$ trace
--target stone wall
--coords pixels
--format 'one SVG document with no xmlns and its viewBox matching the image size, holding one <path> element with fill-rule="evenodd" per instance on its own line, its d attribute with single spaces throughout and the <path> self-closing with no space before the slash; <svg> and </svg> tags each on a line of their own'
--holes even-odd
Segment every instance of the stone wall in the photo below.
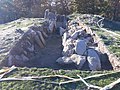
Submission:
<svg viewBox="0 0 120 90">
<path fill-rule="evenodd" d="M 106 53 L 108 56 L 110 62 L 113 68 L 113 70 L 120 70 L 120 63 L 119 58 L 116 57 L 118 56 L 116 56 L 108 50 L 106 46 L 102 40 L 93 30 L 88 27 L 90 26 L 86 27 L 87 28 L 89 29 L 86 29 L 88 33 L 94 33 L 95 34 L 94 39 L 97 43 L 98 41 L 98 47 L 100 52 L 104 54 Z M 85 25 L 83 23 L 80 24 Z"/>
<path fill-rule="evenodd" d="M 98 47 L 100 51 L 100 52 L 104 54 L 105 53 L 108 55 L 109 59 L 110 62 L 113 68 L 113 70 L 120 70 L 120 62 L 118 58 L 112 53 L 108 50 L 101 38 L 94 32 L 95 36 L 94 38 L 96 42 L 97 40 L 98 42 Z M 92 32 L 91 28 L 90 30 L 89 28 L 90 31 L 88 32 Z"/>
<path fill-rule="evenodd" d="M 5 30 L 1 30 L 0 33 L 0 38 L 1 42 L 0 47 L 0 57 L 2 62 L 1 63 L 1 67 L 2 65 L 9 66 L 15 65 L 18 66 L 26 66 L 28 60 L 29 61 L 33 59 L 31 58 L 33 58 L 37 55 L 41 48 L 44 48 L 46 43 L 45 44 L 45 40 L 47 37 L 47 31 L 48 27 L 46 23 L 46 21 L 44 22 L 40 25 L 34 25 L 34 24 L 27 27 L 27 26 L 24 28 L 16 28 L 15 24 L 14 26 L 10 28 L 6 28 Z"/>
</svg>

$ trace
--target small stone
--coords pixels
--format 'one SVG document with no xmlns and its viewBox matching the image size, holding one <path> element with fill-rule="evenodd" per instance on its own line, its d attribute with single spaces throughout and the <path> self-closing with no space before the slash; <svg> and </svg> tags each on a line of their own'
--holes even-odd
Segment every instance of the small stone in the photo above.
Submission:
<svg viewBox="0 0 120 90">
<path fill-rule="evenodd" d="M 64 56 L 65 57 L 61 57 L 56 60 L 57 63 L 62 64 L 70 64 L 74 62 L 68 57 Z"/>
<path fill-rule="evenodd" d="M 78 69 L 81 69 L 83 65 L 86 61 L 86 57 L 84 56 L 79 55 L 75 54 L 74 54 L 70 57 L 71 59 L 76 65 Z"/>
</svg>

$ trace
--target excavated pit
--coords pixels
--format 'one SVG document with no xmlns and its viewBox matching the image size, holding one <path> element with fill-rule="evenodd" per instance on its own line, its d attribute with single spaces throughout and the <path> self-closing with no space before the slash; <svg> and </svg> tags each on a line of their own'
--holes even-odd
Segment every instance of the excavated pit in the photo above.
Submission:
<svg viewBox="0 0 120 90">
<path fill-rule="evenodd" d="M 44 48 L 38 48 L 37 46 L 36 50 L 38 51 L 37 54 L 33 54 L 35 55 L 31 57 L 29 61 L 25 62 L 22 65 L 16 64 L 16 66 L 21 67 L 30 67 L 45 68 L 58 69 L 62 69 L 69 70 L 76 69 L 78 68 L 74 65 L 76 64 L 61 65 L 57 63 L 56 64 L 56 60 L 60 57 L 62 57 L 62 52 L 63 48 L 62 43 L 62 38 L 59 34 L 55 33 L 52 33 L 51 35 L 50 33 L 46 39 L 45 38 L 46 44 Z M 107 54 L 101 54 L 100 57 L 101 60 L 102 70 L 112 70 L 113 68 L 111 63 L 109 59 L 109 55 L 108 57 Z M 81 69 L 82 70 L 89 70 L 88 62 L 86 61 Z M 105 46 L 103 45 L 101 46 L 101 44 L 99 48 L 103 48 L 102 46 Z M 102 52 L 104 53 L 104 49 Z"/>
<path fill-rule="evenodd" d="M 55 33 L 51 34 L 50 34 L 46 40 L 46 44 L 45 48 L 39 50 L 38 56 L 37 54 L 33 59 L 30 59 L 32 60 L 25 65 L 25 66 L 30 67 L 45 68 L 60 69 L 64 69 L 68 70 L 66 69 L 70 70 L 73 69 L 77 69 L 74 64 L 68 65 L 64 65 L 64 66 L 57 63 L 56 62 L 57 59 L 62 56 L 62 37 L 59 35 Z"/>
<path fill-rule="evenodd" d="M 46 40 L 46 44 L 45 48 L 39 50 L 38 56 L 37 54 L 33 59 L 32 57 L 31 61 L 27 62 L 25 65 L 25 66 L 30 67 L 44 68 L 59 69 L 63 69 L 68 70 L 77 69 L 75 65 L 73 64 L 59 65 L 61 64 L 56 63 L 56 60 L 60 57 L 62 57 L 62 48 L 63 50 L 62 43 L 62 37 L 59 35 L 55 33 L 51 34 L 50 34 L 48 38 Z M 109 60 L 109 56 L 105 53 L 106 54 L 100 54 L 101 65 L 102 69 L 100 70 L 111 70 L 113 69 L 112 65 Z M 83 66 L 81 70 L 89 70 L 88 62 L 86 61 Z"/>
</svg>

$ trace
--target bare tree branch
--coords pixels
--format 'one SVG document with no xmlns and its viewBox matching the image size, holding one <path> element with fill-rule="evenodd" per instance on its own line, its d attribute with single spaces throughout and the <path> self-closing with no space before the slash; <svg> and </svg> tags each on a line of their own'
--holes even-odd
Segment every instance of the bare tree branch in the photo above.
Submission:
<svg viewBox="0 0 120 90">
<path fill-rule="evenodd" d="M 89 84 L 84 80 L 81 76 L 77 75 L 81 80 L 88 88 L 89 89 L 93 88 L 94 89 L 101 89 L 101 87 Z"/>
<path fill-rule="evenodd" d="M 0 79 L 4 77 L 6 75 L 10 73 L 14 70 L 18 68 L 14 66 L 12 66 L 8 71 L 0 75 Z"/>
<path fill-rule="evenodd" d="M 114 81 L 115 82 L 108 84 L 110 85 L 107 85 L 100 89 L 101 90 L 108 90 L 112 89 L 115 85 L 120 84 L 120 77 L 118 80 Z"/>
</svg>

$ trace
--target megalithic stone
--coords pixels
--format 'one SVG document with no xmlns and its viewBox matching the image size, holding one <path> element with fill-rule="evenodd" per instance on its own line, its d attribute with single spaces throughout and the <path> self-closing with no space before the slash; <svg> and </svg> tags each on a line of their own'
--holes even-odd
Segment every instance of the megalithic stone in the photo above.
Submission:
<svg viewBox="0 0 120 90">
<path fill-rule="evenodd" d="M 74 63 L 71 59 L 70 57 L 64 56 L 59 58 L 56 60 L 57 63 L 63 65 L 68 64 L 70 64 Z"/>
<path fill-rule="evenodd" d="M 84 64 L 86 61 L 86 57 L 81 55 L 74 54 L 70 57 L 73 62 L 74 62 L 78 69 L 81 69 Z"/>
<path fill-rule="evenodd" d="M 45 34 L 43 34 L 46 38 L 47 36 L 46 32 L 47 34 L 47 32 L 44 27 L 45 26 L 40 26 L 38 30 L 36 30 L 41 32 Z"/>
<path fill-rule="evenodd" d="M 48 27 L 44 27 L 43 31 L 47 34 L 49 33 L 48 30 L 49 28 Z"/>
<path fill-rule="evenodd" d="M 88 49 L 87 53 L 88 51 L 88 58 L 87 59 L 89 64 L 90 70 L 94 71 L 99 70 L 101 70 L 101 63 L 100 59 L 99 54 L 96 50 L 92 49 Z"/>
<path fill-rule="evenodd" d="M 40 39 L 45 46 L 46 44 L 45 39 L 43 37 L 42 33 L 39 31 L 37 31 L 38 35 L 39 35 Z"/>
<path fill-rule="evenodd" d="M 67 29 L 65 29 L 61 27 L 60 28 L 60 36 L 62 36 L 66 30 Z"/>
<path fill-rule="evenodd" d="M 45 36 L 47 39 L 48 35 L 43 31 L 42 32 L 43 36 Z"/>
<path fill-rule="evenodd" d="M 63 35 L 62 40 L 62 45 L 65 46 L 66 44 L 67 39 L 68 35 L 68 33 L 66 31 Z"/>
<path fill-rule="evenodd" d="M 49 9 L 46 9 L 44 14 L 44 18 L 47 19 L 48 19 L 48 17 Z"/>
<path fill-rule="evenodd" d="M 23 54 L 21 56 L 24 62 L 30 61 L 29 60 L 29 58 Z"/>
<path fill-rule="evenodd" d="M 72 39 L 77 39 L 79 33 L 77 32 L 79 31 L 75 31 L 71 36 Z"/>
<path fill-rule="evenodd" d="M 27 48 L 30 52 L 34 52 L 34 45 L 31 45 L 31 47 L 27 47 Z"/>
<path fill-rule="evenodd" d="M 44 45 L 43 45 L 41 40 L 40 39 L 38 35 L 37 34 L 34 38 L 36 43 L 42 48 L 44 48 Z"/>
</svg>

